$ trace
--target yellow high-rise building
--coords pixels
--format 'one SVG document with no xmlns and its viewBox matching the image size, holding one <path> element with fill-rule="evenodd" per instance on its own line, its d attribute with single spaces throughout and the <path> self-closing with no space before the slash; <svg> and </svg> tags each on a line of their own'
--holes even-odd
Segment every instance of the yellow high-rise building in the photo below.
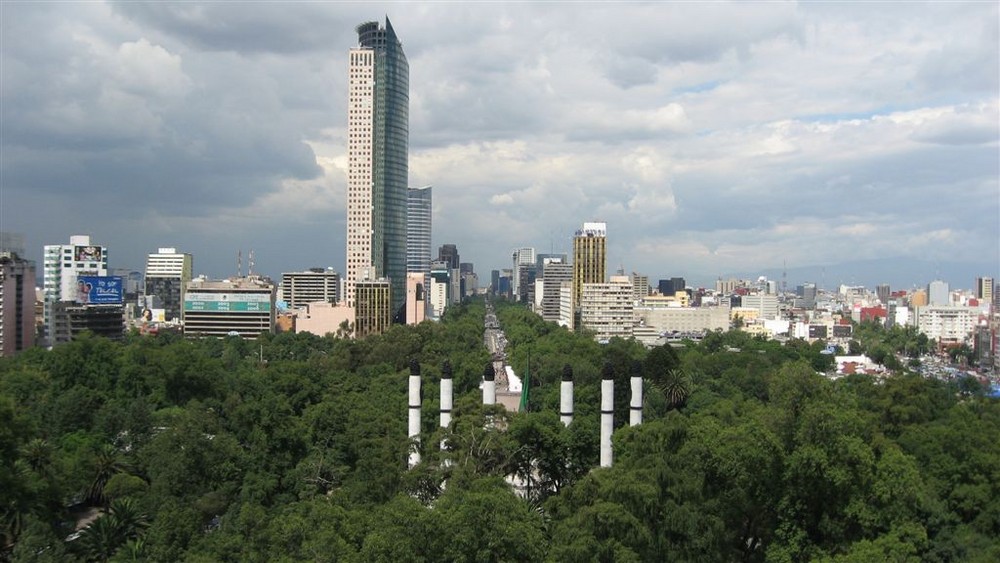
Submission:
<svg viewBox="0 0 1000 563">
<path fill-rule="evenodd" d="M 392 321 L 391 294 L 391 286 L 389 280 L 381 278 L 375 280 L 367 279 L 359 281 L 355 284 L 355 325 L 354 334 L 356 338 L 362 338 L 372 334 L 381 334 L 388 329 Z"/>
<path fill-rule="evenodd" d="M 573 302 L 578 307 L 580 302 L 583 284 L 588 283 L 604 283 L 606 278 L 606 222 L 589 222 L 583 224 L 583 228 L 576 232 L 573 241 Z"/>
</svg>

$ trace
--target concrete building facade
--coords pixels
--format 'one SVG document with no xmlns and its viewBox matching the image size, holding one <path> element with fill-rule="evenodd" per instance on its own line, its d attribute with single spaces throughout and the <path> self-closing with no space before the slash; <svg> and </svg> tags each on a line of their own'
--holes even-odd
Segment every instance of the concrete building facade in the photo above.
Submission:
<svg viewBox="0 0 1000 563">
<path fill-rule="evenodd" d="M 977 277 L 975 284 L 975 294 L 976 298 L 989 304 L 994 303 L 996 295 L 994 291 L 994 278 L 990 277 Z"/>
<path fill-rule="evenodd" d="M 594 331 L 596 341 L 605 342 L 614 337 L 627 338 L 632 337 L 633 315 L 632 285 L 628 276 L 612 276 L 609 283 L 584 283 L 582 289 L 580 307 L 580 320 L 583 328 Z"/>
<path fill-rule="evenodd" d="M 76 302 L 78 295 L 78 276 L 108 276 L 108 248 L 92 243 L 90 235 L 75 235 L 70 237 L 69 244 L 45 245 L 43 252 L 44 323 L 47 335 L 52 335 L 54 330 L 53 321 L 53 307 L 55 303 L 66 301 Z"/>
<path fill-rule="evenodd" d="M 541 315 L 545 321 L 554 322 L 559 322 L 561 297 L 560 292 L 564 283 L 572 282 L 573 266 L 559 259 L 551 259 L 543 264 L 542 277 L 542 293 L 540 301 Z"/>
<path fill-rule="evenodd" d="M 979 317 L 979 309 L 975 307 L 953 306 L 939 306 L 930 305 L 917 308 L 915 312 L 916 326 L 918 330 L 929 338 L 937 341 L 939 346 L 965 343 L 970 342 Z"/>
<path fill-rule="evenodd" d="M 300 308 L 307 304 L 321 301 L 331 303 L 336 303 L 340 301 L 339 289 L 340 283 L 340 275 L 331 268 L 312 268 L 312 269 L 300 272 L 287 272 L 282 274 L 281 288 L 283 298 L 291 308 Z"/>
<path fill-rule="evenodd" d="M 927 287 L 928 305 L 933 306 L 946 306 L 950 304 L 950 290 L 949 285 L 947 282 L 940 280 L 936 280 L 929 283 Z"/>
<path fill-rule="evenodd" d="M 276 288 L 271 282 L 256 276 L 248 276 L 243 278 L 233 278 L 226 280 L 208 280 L 201 277 L 186 283 L 182 321 L 184 335 L 191 337 L 220 337 L 235 335 L 254 340 L 263 332 L 273 332 L 275 321 L 275 305 Z"/>
<path fill-rule="evenodd" d="M 34 262 L 22 259 L 16 252 L 1 251 L 0 256 L 0 356 L 12 356 L 34 345 L 36 329 L 35 308 L 35 293 L 36 275 Z"/>
</svg>

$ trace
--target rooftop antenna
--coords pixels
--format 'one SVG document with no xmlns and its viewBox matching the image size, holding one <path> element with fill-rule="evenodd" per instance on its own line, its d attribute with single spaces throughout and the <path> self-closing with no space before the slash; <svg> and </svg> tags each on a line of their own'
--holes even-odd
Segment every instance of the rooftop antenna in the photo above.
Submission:
<svg viewBox="0 0 1000 563">
<path fill-rule="evenodd" d="M 237 261 L 237 277 L 242 277 L 242 249 L 238 250 Z"/>
<path fill-rule="evenodd" d="M 254 264 L 254 253 L 253 249 L 250 249 L 249 252 L 248 277 L 252 276 Z"/>
</svg>

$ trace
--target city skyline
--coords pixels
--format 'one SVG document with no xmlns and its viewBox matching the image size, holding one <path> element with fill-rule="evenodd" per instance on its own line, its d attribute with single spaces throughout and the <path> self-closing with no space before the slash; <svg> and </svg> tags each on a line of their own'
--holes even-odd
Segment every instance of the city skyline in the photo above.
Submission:
<svg viewBox="0 0 1000 563">
<path fill-rule="evenodd" d="M 452 5 L 254 5 L 244 11 L 222 4 L 3 4 L 1 230 L 24 233 L 27 256 L 40 264 L 42 247 L 84 232 L 111 249 L 115 267 L 141 268 L 146 255 L 165 245 L 194 253 L 196 274 L 233 275 L 237 250 L 254 249 L 259 270 L 271 276 L 319 265 L 344 269 L 344 241 L 329 238 L 346 232 L 347 154 L 347 56 L 357 24 L 388 12 L 404 44 L 411 66 L 410 186 L 435 185 L 433 247 L 454 242 L 481 273 L 505 266 L 514 247 L 568 252 L 575 227 L 588 220 L 609 223 L 608 268 L 703 280 L 730 273 L 803 268 L 888 258 L 926 263 L 966 263 L 980 275 L 997 276 L 1000 239 L 997 148 L 998 92 L 997 4 L 734 5 L 638 4 L 566 6 L 488 5 L 459 9 Z M 973 278 L 944 271 L 909 284 L 945 278 L 955 287 L 971 287 Z"/>
</svg>

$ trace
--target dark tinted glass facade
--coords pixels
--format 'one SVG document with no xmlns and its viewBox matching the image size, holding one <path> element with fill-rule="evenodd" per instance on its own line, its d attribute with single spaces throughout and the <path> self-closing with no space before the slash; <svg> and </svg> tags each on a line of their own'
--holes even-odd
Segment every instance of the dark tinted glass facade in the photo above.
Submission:
<svg viewBox="0 0 1000 563">
<path fill-rule="evenodd" d="M 369 22 L 358 27 L 359 46 L 375 50 L 375 70 L 373 132 L 373 168 L 372 219 L 373 223 L 372 260 L 379 274 L 390 278 L 393 316 L 402 311 L 406 293 L 405 289 L 407 266 L 408 115 L 408 62 L 390 22 L 387 18 L 385 28 L 379 28 L 377 23 Z"/>
</svg>

